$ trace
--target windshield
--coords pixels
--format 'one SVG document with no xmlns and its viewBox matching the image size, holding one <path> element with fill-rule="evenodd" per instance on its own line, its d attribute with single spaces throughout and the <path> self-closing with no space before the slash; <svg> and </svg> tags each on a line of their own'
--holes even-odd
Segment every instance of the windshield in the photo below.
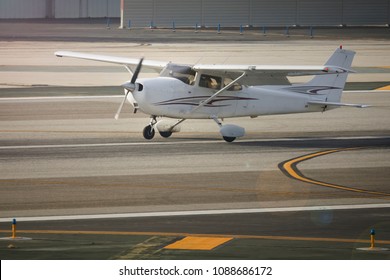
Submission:
<svg viewBox="0 0 390 280">
<path fill-rule="evenodd" d="M 169 64 L 164 71 L 163 71 L 165 75 L 163 76 L 167 76 L 175 78 L 189 85 L 193 85 L 195 80 L 196 73 L 192 68 L 188 66 L 182 65 Z"/>
</svg>

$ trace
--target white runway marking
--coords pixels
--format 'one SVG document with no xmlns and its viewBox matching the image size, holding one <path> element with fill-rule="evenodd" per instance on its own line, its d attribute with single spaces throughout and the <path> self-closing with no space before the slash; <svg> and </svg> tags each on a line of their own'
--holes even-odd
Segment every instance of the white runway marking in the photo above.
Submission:
<svg viewBox="0 0 390 280">
<path fill-rule="evenodd" d="M 116 143 L 107 143 L 85 144 L 76 144 L 42 145 L 28 145 L 6 146 L 1 146 L 0 150 L 17 149 L 35 149 L 58 148 L 71 148 L 94 147 L 135 146 L 155 145 L 159 145 L 198 144 L 206 144 L 221 143 L 225 144 L 225 142 L 219 139 L 214 140 L 192 140 L 188 141 L 184 140 L 183 141 L 161 142 L 152 142 L 148 141 L 142 142 Z M 308 138 L 286 138 L 264 139 L 252 139 L 236 140 L 235 143 L 242 143 L 265 142 L 280 142 L 303 141 L 317 141 L 340 140 L 348 140 L 371 139 L 385 139 L 390 138 L 389 136 L 359 136 L 357 137 L 330 137 Z"/>
<path fill-rule="evenodd" d="M 316 206 L 296 207 L 265 208 L 239 209 L 211 210 L 178 211 L 166 212 L 157 212 L 135 213 L 107 214 L 83 215 L 55 216 L 27 217 L 19 217 L 0 218 L 0 222 L 10 222 L 14 218 L 18 221 L 48 221 L 71 220 L 109 219 L 121 218 L 160 217 L 186 216 L 203 215 L 214 215 L 237 214 L 265 213 L 286 212 L 316 211 L 335 210 L 371 209 L 380 208 L 390 208 L 390 202 L 385 204 L 369 204 L 347 205 Z"/>
</svg>

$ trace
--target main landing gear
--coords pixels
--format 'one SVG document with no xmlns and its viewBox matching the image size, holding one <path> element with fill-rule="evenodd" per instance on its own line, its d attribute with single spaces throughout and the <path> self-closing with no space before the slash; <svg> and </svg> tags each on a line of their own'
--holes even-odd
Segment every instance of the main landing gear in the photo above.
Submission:
<svg viewBox="0 0 390 280">
<path fill-rule="evenodd" d="M 223 136 L 223 138 L 226 142 L 230 142 L 229 143 L 234 141 L 236 138 L 237 137 L 231 137 Z"/>
<path fill-rule="evenodd" d="M 158 133 L 160 134 L 160 135 L 165 138 L 169 138 L 172 134 L 172 132 L 170 131 L 163 131 Z"/>
<path fill-rule="evenodd" d="M 218 119 L 216 116 L 211 116 L 211 117 L 216 123 L 219 127 L 220 129 L 220 133 L 223 139 L 227 142 L 233 142 L 236 138 L 241 137 L 245 135 L 245 129 L 241 127 L 236 125 L 230 124 L 223 125 Z"/>
</svg>

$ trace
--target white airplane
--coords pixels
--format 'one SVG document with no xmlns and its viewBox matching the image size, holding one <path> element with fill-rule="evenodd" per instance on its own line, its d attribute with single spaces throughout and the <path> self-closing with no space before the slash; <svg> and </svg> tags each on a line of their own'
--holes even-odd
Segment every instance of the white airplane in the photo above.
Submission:
<svg viewBox="0 0 390 280">
<path fill-rule="evenodd" d="M 344 106 L 364 108 L 369 105 L 340 103 L 342 93 L 348 74 L 354 71 L 350 69 L 355 52 L 349 50 L 345 50 L 340 46 L 323 66 L 292 66 L 270 65 L 206 65 L 202 64 L 190 65 L 178 64 L 140 59 L 130 59 L 126 58 L 64 51 L 59 51 L 54 54 L 59 57 L 70 57 L 111 63 L 123 65 L 132 75 L 132 79 L 122 85 L 125 93 L 124 98 L 115 116 L 117 120 L 126 100 L 134 106 L 134 114 L 139 110 L 151 116 L 151 121 L 143 130 L 144 139 L 153 139 L 156 130 L 165 138 L 170 137 L 172 133 L 181 131 L 179 125 L 187 119 L 212 119 L 219 127 L 220 133 L 225 141 L 230 142 L 245 135 L 245 129 L 239 126 L 231 124 L 222 124 L 222 119 L 247 116 L 254 118 L 263 115 L 320 112 Z M 291 84 L 287 76 L 315 75 L 309 82 L 300 84 Z M 137 78 L 143 66 L 157 71 L 160 76 L 153 78 Z M 156 120 L 161 117 L 176 118 L 178 121 Z"/>
</svg>

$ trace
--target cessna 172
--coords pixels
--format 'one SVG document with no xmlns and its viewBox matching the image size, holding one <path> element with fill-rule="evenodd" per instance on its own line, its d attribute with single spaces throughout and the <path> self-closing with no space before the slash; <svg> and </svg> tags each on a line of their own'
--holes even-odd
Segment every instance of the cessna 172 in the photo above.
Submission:
<svg viewBox="0 0 390 280">
<path fill-rule="evenodd" d="M 219 127 L 220 133 L 225 141 L 230 142 L 245 135 L 245 129 L 239 126 L 231 124 L 222 124 L 222 120 L 227 118 L 248 116 L 252 118 L 263 115 L 314 112 L 322 112 L 342 106 L 358 107 L 362 108 L 368 105 L 340 103 L 342 93 L 348 74 L 354 71 L 350 69 L 355 52 L 349 50 L 345 50 L 340 46 L 323 66 L 291 66 L 269 65 L 207 65 L 203 64 L 189 65 L 178 64 L 140 59 L 131 59 L 119 57 L 64 51 L 59 51 L 54 54 L 59 57 L 70 57 L 111 63 L 123 65 L 132 75 L 131 80 L 123 84 L 124 92 L 124 98 L 115 116 L 117 120 L 126 100 L 132 104 L 135 113 L 139 110 L 151 116 L 151 121 L 143 130 L 144 139 L 153 139 L 156 130 L 164 137 L 170 137 L 172 133 L 180 131 L 179 125 L 187 119 L 213 119 Z M 160 76 L 153 78 L 137 78 L 143 66 L 157 71 Z M 314 75 L 310 82 L 299 84 L 291 84 L 287 77 Z M 178 121 L 156 120 L 160 117 L 176 118 Z"/>
</svg>

